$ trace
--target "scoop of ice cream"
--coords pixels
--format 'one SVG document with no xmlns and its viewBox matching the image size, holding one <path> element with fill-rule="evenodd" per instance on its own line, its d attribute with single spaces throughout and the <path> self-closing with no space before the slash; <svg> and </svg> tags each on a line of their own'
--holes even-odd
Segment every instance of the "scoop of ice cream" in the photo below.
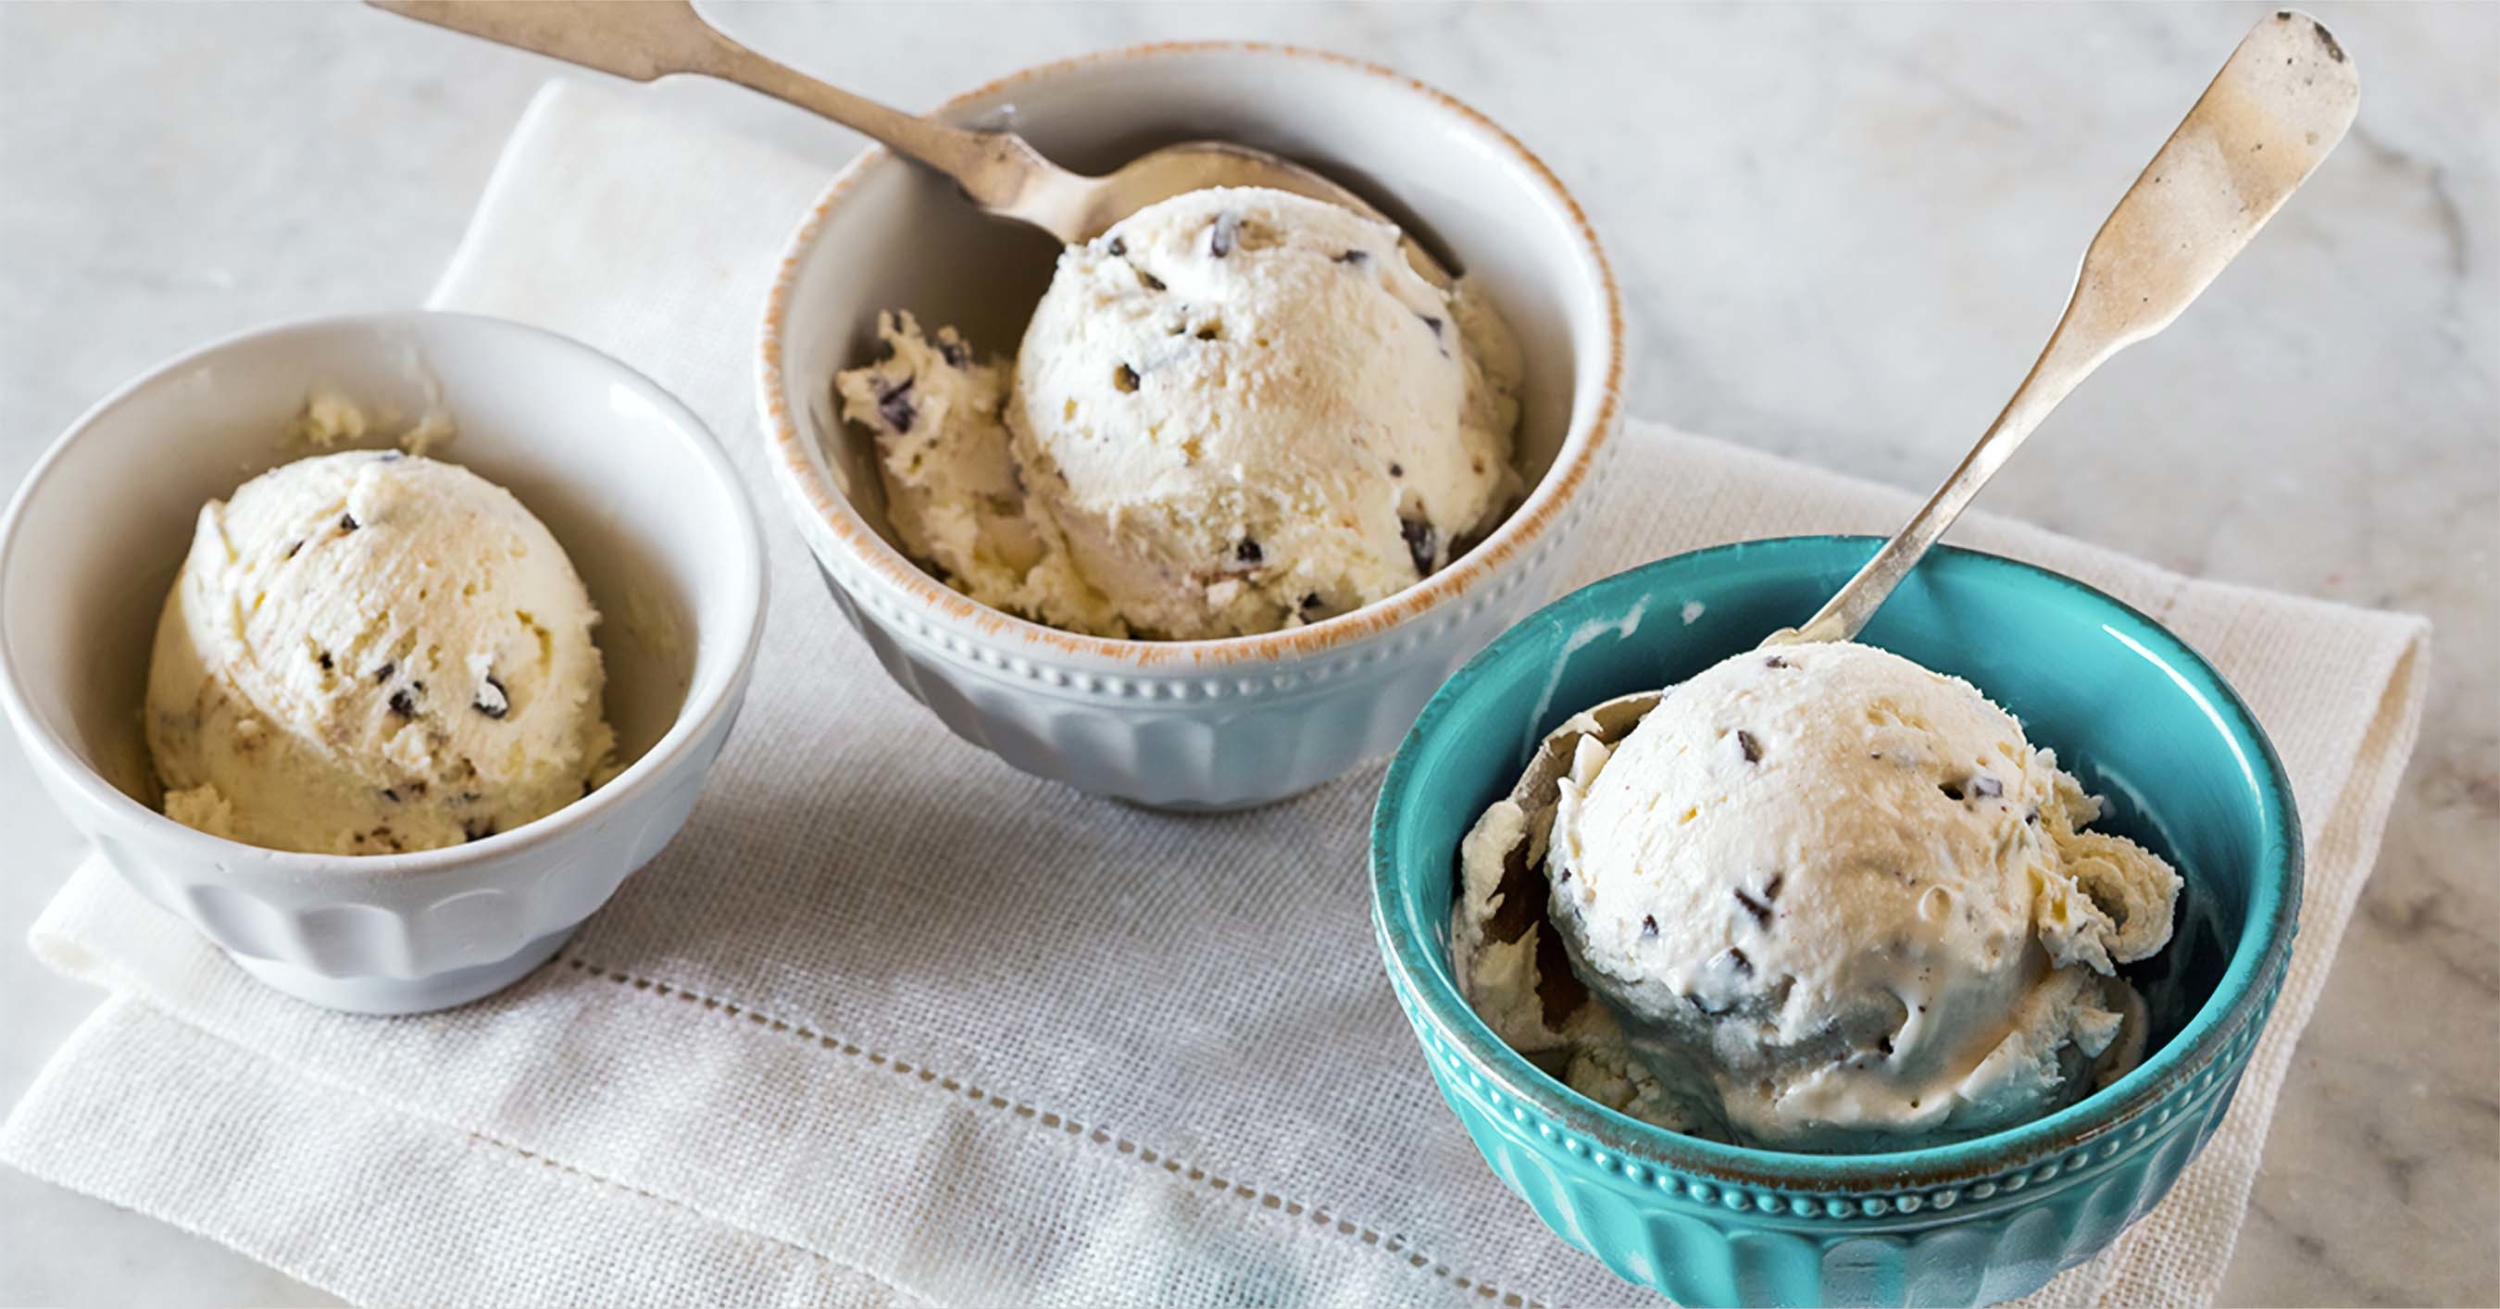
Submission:
<svg viewBox="0 0 2500 1309">
<path fill-rule="evenodd" d="M 1448 562 L 1453 547 L 1493 525 L 1520 485 L 1510 460 L 1519 371 L 1517 349 L 1495 317 L 1419 278 L 1398 250 L 1396 230 L 1326 203 L 1269 190 L 1217 189 L 1183 195 L 1140 211 L 1091 244 L 1067 250 L 1023 341 L 1009 416 L 1030 491 L 1064 535 L 1080 570 L 1140 633 L 1189 639 L 1273 630 L 1297 616 L 1337 612 L 1393 595 Z"/>
<path fill-rule="evenodd" d="M 458 466 L 394 452 L 354 452 L 303 459 L 260 476 L 200 512 L 190 553 L 161 613 L 150 669 L 146 730 L 169 816 L 195 828 L 272 849 L 339 854 L 391 853 L 454 845 L 522 825 L 587 794 L 607 765 L 614 738 L 600 711 L 604 669 L 590 633 L 599 618 L 562 547 L 512 494 Z"/>
<path fill-rule="evenodd" d="M 1619 742 L 1582 738 L 1541 840 L 1520 815 L 1488 815 L 1471 841 L 1467 895 L 1480 918 L 1496 910 L 1492 859 L 1537 860 L 1545 870 L 1545 923 L 1596 1015 L 1563 1007 L 1522 1034 L 1582 1064 L 1607 1099 L 1676 1127 L 1777 1148 L 1820 1151 L 1892 1147 L 1977 1134 L 2030 1119 L 2074 1100 L 2141 1057 L 2142 1002 L 2114 970 L 2167 944 L 2179 879 L 2162 859 L 2119 837 L 2078 830 L 2099 816 L 2099 804 L 1976 688 L 1869 646 L 1830 644 L 1773 648 L 1732 658 L 1677 686 Z M 1480 1009 L 1517 1011 L 1518 998 L 1484 986 L 1470 994 Z"/>
<path fill-rule="evenodd" d="M 1413 585 L 1493 527 L 1520 491 L 1511 452 L 1522 363 L 1505 325 L 1466 285 L 1447 293 L 1418 277 L 1399 251 L 1397 230 L 1330 204 L 1257 188 L 1190 192 L 1138 212 L 1092 243 L 1068 248 L 1029 326 L 1013 372 L 975 361 L 951 331 L 930 342 L 908 321 L 884 326 L 890 357 L 840 378 L 846 416 L 877 432 L 897 537 L 977 600 L 1062 627 L 1101 635 L 1201 639 L 1269 631 L 1372 603 Z"/>
</svg>

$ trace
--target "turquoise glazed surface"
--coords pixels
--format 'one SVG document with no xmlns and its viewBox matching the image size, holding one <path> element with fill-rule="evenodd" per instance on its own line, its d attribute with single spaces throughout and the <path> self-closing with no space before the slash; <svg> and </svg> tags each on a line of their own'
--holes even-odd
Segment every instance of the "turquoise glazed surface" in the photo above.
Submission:
<svg viewBox="0 0 2500 1309">
<path fill-rule="evenodd" d="M 2240 700 L 2203 660 L 2145 615 L 2075 581 L 2010 560 L 1948 548 L 1931 554 L 1860 638 L 1980 686 L 2112 807 L 2097 828 L 2130 836 L 2170 858 L 2186 880 L 2173 944 L 2127 974 L 2147 995 L 2152 1045 L 2141 1067 L 2073 1107 L 2016 1129 L 1947 1146 L 1874 1155 L 1820 1156 L 1745 1149 L 1682 1136 L 1614 1113 L 1570 1091 L 1499 1042 L 1459 997 L 1449 969 L 1449 925 L 1459 841 L 1479 814 L 1513 785 L 1538 737 L 1577 710 L 1609 696 L 1671 684 L 1808 617 L 1875 549 L 1873 538 L 1806 537 L 1750 542 L 1667 559 L 1593 584 L 1528 617 L 1463 668 L 1431 701 L 1391 765 L 1374 817 L 1374 923 L 1389 976 L 1441 1092 L 1495 1172 L 1559 1235 L 1624 1277 L 1687 1304 L 1974 1304 L 2021 1296 L 2096 1253 L 2160 1200 L 2221 1121 L 2288 966 L 2300 895 L 2301 845 L 2289 787 L 2269 743 Z"/>
</svg>

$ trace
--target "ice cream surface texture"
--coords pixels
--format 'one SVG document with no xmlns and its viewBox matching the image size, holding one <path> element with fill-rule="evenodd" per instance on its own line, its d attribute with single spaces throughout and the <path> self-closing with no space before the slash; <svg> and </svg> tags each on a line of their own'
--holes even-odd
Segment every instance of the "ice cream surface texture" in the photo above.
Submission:
<svg viewBox="0 0 2500 1309">
<path fill-rule="evenodd" d="M 458 844 L 531 822 L 588 793 L 610 762 L 614 736 L 602 717 L 603 665 L 591 633 L 599 617 L 562 546 L 512 494 L 460 466 L 396 452 L 358 451 L 303 459 L 263 474 L 200 511 L 190 552 L 160 614 L 149 679 L 145 729 L 169 816 L 203 831 L 271 849 L 336 854 L 398 853 Z"/>
<path fill-rule="evenodd" d="M 880 325 L 891 356 L 839 379 L 847 416 L 876 432 L 895 529 L 904 546 L 978 601 L 1069 630 L 1111 636 L 1198 640 L 1271 631 L 1367 605 L 1413 585 L 1496 524 L 1521 491 L 1512 453 L 1522 362 L 1507 328 L 1466 284 L 1445 292 L 1412 271 L 1393 228 L 1327 203 L 1258 188 L 1190 192 L 1140 211 L 1092 242 L 1065 250 L 1011 370 L 977 360 L 950 330 L 930 342 L 908 318 Z"/>
<path fill-rule="evenodd" d="M 1978 689 L 1879 649 L 1846 643 L 1776 646 L 1734 657 L 1675 687 L 1624 736 L 1584 730 L 1548 815 L 1506 799 L 1483 817 L 1463 848 L 1456 959 L 1470 1002 L 1505 1039 L 1600 1101 L 1678 1130 L 1770 1148 L 1828 1152 L 1907 1148 L 2009 1127 L 2066 1105 L 2141 1059 L 2143 1002 L 2114 967 L 2148 957 L 2168 943 L 2180 880 L 2163 859 L 2120 837 L 2087 831 L 2101 805 Z M 1525 892 L 1541 914 L 1501 913 L 1507 896 Z"/>
</svg>

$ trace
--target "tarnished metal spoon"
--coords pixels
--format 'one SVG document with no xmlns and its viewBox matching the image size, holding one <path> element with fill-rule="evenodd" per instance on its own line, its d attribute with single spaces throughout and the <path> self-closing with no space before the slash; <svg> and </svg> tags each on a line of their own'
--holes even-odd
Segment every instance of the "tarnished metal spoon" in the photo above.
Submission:
<svg viewBox="0 0 2500 1309">
<path fill-rule="evenodd" d="M 1260 186 L 1329 201 L 1393 226 L 1395 222 L 1360 196 L 1317 172 L 1273 154 L 1230 142 L 1207 140 L 1169 146 L 1139 157 L 1106 177 L 1083 176 L 1053 164 L 1013 131 L 967 129 L 912 115 L 811 78 L 739 44 L 709 25 L 686 0 L 366 0 L 371 6 L 449 29 L 642 82 L 677 74 L 699 74 L 735 83 L 829 118 L 953 179 L 972 201 L 987 211 L 1039 227 L 1066 244 L 1088 241 L 1139 209 L 1186 192 L 1221 186 Z M 1457 270 L 1402 231 L 1401 247 L 1419 274 L 1446 290 Z"/>
<path fill-rule="evenodd" d="M 2194 107 L 2120 201 L 2088 248 L 2064 313 L 2036 364 L 1986 433 L 1925 505 L 1805 625 L 1773 635 L 1765 644 L 1843 641 L 1853 638 L 2016 448 L 2074 388 L 2117 351 L 2162 331 L 2206 288 L 2341 140 L 2357 114 L 2359 86 L 2355 64 L 2329 31 L 2308 15 L 2285 9 L 2265 18 L 2241 43 Z M 1526 809 L 1548 806 L 1581 736 L 1619 739 L 1661 696 L 1645 691 L 1605 702 L 1567 722 L 1543 741 L 1512 797 Z"/>
<path fill-rule="evenodd" d="M 2161 332 L 2207 287 L 2343 138 L 2358 112 L 2359 84 L 2356 65 L 2325 27 L 2306 14 L 2284 9 L 2259 22 L 2124 196 L 2087 249 L 2065 312 L 2035 365 L 1986 433 L 1931 498 L 1819 612 L 1784 639 L 1803 643 L 1853 638 L 2022 442 L 2074 388 L 2117 351 Z"/>
</svg>

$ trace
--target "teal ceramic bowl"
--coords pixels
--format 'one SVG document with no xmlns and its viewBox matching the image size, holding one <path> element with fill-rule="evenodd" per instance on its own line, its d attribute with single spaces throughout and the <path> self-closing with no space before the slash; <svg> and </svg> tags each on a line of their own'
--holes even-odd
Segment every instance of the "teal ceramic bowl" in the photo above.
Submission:
<svg viewBox="0 0 2500 1309">
<path fill-rule="evenodd" d="M 1874 1155 L 1819 1156 L 1732 1147 L 1672 1133 L 1613 1112 L 1569 1090 L 1502 1044 L 1461 999 L 1449 967 L 1449 928 L 1458 844 L 1476 817 L 1516 781 L 1536 740 L 1575 710 L 1617 694 L 1674 683 L 1809 616 L 1875 549 L 1873 538 L 1808 537 L 1746 543 L 1670 558 L 1593 584 L 1532 615 L 1473 659 L 1432 699 L 1388 770 L 1373 825 L 1374 922 L 1388 974 L 1441 1092 L 1495 1172 L 1557 1233 L 1628 1280 L 1687 1304 L 1975 1304 L 2021 1296 L 2099 1251 L 2160 1200 L 2221 1121 L 2286 972 L 2297 918 L 2303 856 L 2289 787 L 2270 744 L 2240 699 L 2205 661 L 2147 616 L 2069 578 L 1991 555 L 1939 549 L 1901 588 L 1860 638 L 1981 686 L 2112 807 L 2100 825 L 2164 853 L 2186 880 L 2173 944 L 2129 975 L 2148 997 L 2153 1027 L 2147 1060 L 2121 1080 L 2064 1111 L 2011 1130 L 1947 1146 Z"/>
</svg>

